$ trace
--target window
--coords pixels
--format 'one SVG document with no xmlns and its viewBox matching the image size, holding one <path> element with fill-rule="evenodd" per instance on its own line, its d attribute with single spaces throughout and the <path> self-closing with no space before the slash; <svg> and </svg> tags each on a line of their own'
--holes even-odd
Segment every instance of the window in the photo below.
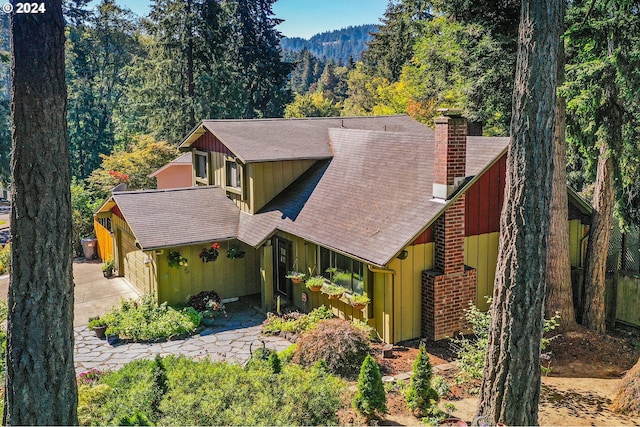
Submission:
<svg viewBox="0 0 640 427">
<path fill-rule="evenodd" d="M 209 183 L 208 152 L 194 151 L 194 167 L 195 179 L 196 183 L 208 185 Z"/>
<path fill-rule="evenodd" d="M 363 263 L 325 248 L 320 248 L 320 266 L 322 275 L 337 284 L 344 287 L 353 292 L 359 294 L 363 294 L 364 290 L 364 265 Z"/>
<path fill-rule="evenodd" d="M 239 163 L 234 159 L 228 157 L 225 161 L 225 187 L 228 192 L 234 193 L 240 195 L 242 199 L 245 199 L 243 184 L 243 165 Z"/>
<path fill-rule="evenodd" d="M 99 217 L 98 219 L 98 223 L 103 227 L 109 231 L 112 232 L 111 218 L 109 217 Z"/>
</svg>

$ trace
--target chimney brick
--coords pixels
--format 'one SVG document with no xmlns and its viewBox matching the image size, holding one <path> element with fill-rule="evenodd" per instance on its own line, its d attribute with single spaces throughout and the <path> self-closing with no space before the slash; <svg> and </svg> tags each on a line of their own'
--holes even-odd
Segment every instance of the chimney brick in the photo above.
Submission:
<svg viewBox="0 0 640 427">
<path fill-rule="evenodd" d="M 467 121 L 461 115 L 459 110 L 445 109 L 441 109 L 443 116 L 437 117 L 435 121 L 434 175 L 433 194 L 434 198 L 448 199 L 455 190 L 458 183 L 457 178 L 464 178 L 466 174 Z"/>
</svg>

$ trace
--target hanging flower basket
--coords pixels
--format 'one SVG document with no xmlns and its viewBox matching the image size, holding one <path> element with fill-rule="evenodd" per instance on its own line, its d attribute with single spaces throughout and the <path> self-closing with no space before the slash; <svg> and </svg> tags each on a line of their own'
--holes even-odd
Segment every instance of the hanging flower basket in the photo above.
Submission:
<svg viewBox="0 0 640 427">
<path fill-rule="evenodd" d="M 180 267 L 188 267 L 188 260 L 179 253 L 181 252 L 175 251 L 169 251 L 168 256 L 168 263 L 169 267 L 179 268 Z"/>
<path fill-rule="evenodd" d="M 361 310 L 365 308 L 370 302 L 370 300 L 367 296 L 363 295 L 353 294 L 349 296 L 349 304 L 357 310 Z"/>
<path fill-rule="evenodd" d="M 346 292 L 346 288 L 343 287 L 332 283 L 323 287 L 322 292 L 326 294 L 330 300 L 335 300 L 340 299 L 345 292 Z"/>
<path fill-rule="evenodd" d="M 244 258 L 245 252 L 240 250 L 236 247 L 232 247 L 227 250 L 227 257 L 230 259 L 236 259 Z"/>
<path fill-rule="evenodd" d="M 218 258 L 220 246 L 218 242 L 216 242 L 212 244 L 210 248 L 203 248 L 200 253 L 199 256 L 203 263 L 208 263 L 206 262 L 214 261 Z"/>
<path fill-rule="evenodd" d="M 290 271 L 285 277 L 291 280 L 294 284 L 298 284 L 302 283 L 306 276 L 306 274 L 300 272 L 294 271 Z"/>
</svg>

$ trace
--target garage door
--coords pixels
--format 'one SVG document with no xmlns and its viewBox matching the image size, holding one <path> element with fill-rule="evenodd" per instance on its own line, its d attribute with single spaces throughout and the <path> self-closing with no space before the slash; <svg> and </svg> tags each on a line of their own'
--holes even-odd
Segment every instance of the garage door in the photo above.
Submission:
<svg viewBox="0 0 640 427">
<path fill-rule="evenodd" d="M 144 261 L 147 257 L 142 251 L 136 248 L 135 244 L 135 240 L 133 236 L 121 229 L 121 244 L 123 255 L 123 270 L 122 274 L 137 290 L 140 294 L 150 292 L 150 269 L 145 266 Z"/>
</svg>

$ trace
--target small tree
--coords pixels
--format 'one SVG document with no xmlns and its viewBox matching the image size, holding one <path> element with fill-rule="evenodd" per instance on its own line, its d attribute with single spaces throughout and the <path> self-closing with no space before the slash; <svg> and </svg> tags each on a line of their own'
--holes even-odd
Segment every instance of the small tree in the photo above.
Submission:
<svg viewBox="0 0 640 427">
<path fill-rule="evenodd" d="M 282 363 L 277 353 L 276 352 L 272 352 L 269 356 L 268 360 L 268 364 L 274 374 L 278 374 L 281 372 L 282 368 Z"/>
<path fill-rule="evenodd" d="M 410 385 L 405 395 L 407 405 L 412 412 L 417 416 L 425 416 L 433 405 L 439 401 L 439 396 L 436 390 L 431 387 L 431 382 L 433 374 L 429 357 L 424 345 L 421 345 L 416 359 L 414 363 L 410 380 Z"/>
<path fill-rule="evenodd" d="M 358 380 L 357 389 L 357 393 L 353 401 L 353 407 L 366 418 L 367 422 L 373 418 L 376 412 L 381 413 L 386 413 L 386 396 L 379 367 L 371 355 L 367 355 L 361 367 Z"/>
</svg>

